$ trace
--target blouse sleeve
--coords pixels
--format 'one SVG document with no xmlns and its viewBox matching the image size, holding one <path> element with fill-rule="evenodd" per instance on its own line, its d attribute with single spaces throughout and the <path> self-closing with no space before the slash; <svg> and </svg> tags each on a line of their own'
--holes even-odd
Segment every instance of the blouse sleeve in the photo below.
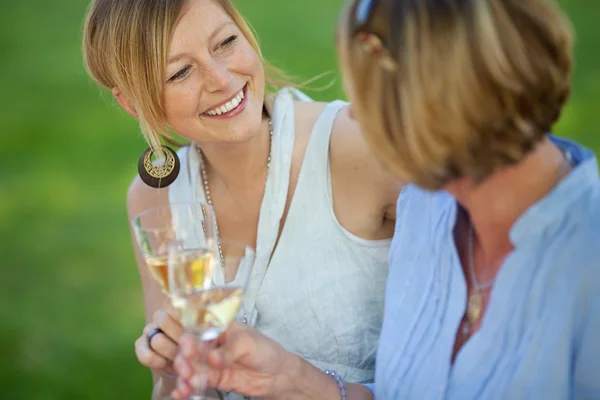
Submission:
<svg viewBox="0 0 600 400">
<path fill-rule="evenodd" d="M 573 384 L 573 399 L 579 400 L 590 399 L 600 399 L 600 296 L 596 296 L 596 300 L 592 303 L 581 333 L 579 345 L 576 351 L 575 358 Z"/>
</svg>

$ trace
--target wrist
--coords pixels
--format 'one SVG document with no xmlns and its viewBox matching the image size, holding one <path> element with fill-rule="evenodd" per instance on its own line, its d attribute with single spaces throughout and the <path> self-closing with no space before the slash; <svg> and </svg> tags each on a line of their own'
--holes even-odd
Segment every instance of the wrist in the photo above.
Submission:
<svg viewBox="0 0 600 400">
<path fill-rule="evenodd" d="M 325 370 L 325 374 L 335 380 L 337 386 L 340 393 L 341 399 L 342 400 L 347 400 L 347 393 L 345 384 L 340 375 L 339 375 L 333 370 Z"/>
<path fill-rule="evenodd" d="M 274 400 L 295 398 L 295 394 L 297 391 L 298 380 L 302 373 L 304 360 L 294 354 L 285 352 L 286 356 L 280 367 L 281 372 L 274 382 L 273 387 L 269 396 L 265 396 L 263 400 Z"/>
</svg>

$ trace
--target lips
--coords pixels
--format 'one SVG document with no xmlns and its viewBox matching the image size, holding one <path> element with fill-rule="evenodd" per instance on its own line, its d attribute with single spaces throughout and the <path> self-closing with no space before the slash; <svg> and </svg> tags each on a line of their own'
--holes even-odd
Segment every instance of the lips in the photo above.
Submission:
<svg viewBox="0 0 600 400">
<path fill-rule="evenodd" d="M 238 93 L 228 100 L 213 108 L 203 113 L 203 115 L 215 117 L 216 116 L 225 116 L 234 112 L 242 105 L 246 96 L 245 90 L 246 86 L 243 87 Z"/>
</svg>

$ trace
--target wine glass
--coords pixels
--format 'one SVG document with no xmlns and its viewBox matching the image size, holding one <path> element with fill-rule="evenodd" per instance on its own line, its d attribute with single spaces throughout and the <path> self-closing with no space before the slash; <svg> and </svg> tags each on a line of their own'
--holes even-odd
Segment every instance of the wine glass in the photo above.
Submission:
<svg viewBox="0 0 600 400">
<path fill-rule="evenodd" d="M 218 252 L 216 236 L 216 220 L 212 206 L 202 202 L 185 202 L 156 207 L 146 210 L 132 219 L 131 224 L 139 250 L 152 277 L 159 287 L 162 293 L 173 302 L 169 285 L 168 270 L 169 244 L 174 240 L 181 240 L 186 243 L 202 244 L 207 250 L 209 249 L 214 253 Z M 177 376 L 173 371 L 171 362 L 162 373 L 167 377 L 172 379 Z"/>
<path fill-rule="evenodd" d="M 238 315 L 254 263 L 255 251 L 245 244 L 222 239 L 217 246 L 221 251 L 214 252 L 201 244 L 195 245 L 190 241 L 174 240 L 169 247 L 169 285 L 173 304 L 179 311 L 181 323 L 186 331 L 197 338 L 200 355 L 195 366 L 195 378 L 192 383 L 195 393 L 191 399 L 204 399 L 207 375 L 203 368 L 206 355 L 216 338 L 228 328 L 230 324 Z"/>
<path fill-rule="evenodd" d="M 170 296 L 168 277 L 168 267 L 169 245 L 173 240 L 180 240 L 186 243 L 202 244 L 205 248 L 217 252 L 216 227 L 216 221 L 212 206 L 202 202 L 187 202 L 155 207 L 145 211 L 134 217 L 131 223 L 136 241 L 150 274 L 165 296 Z"/>
</svg>

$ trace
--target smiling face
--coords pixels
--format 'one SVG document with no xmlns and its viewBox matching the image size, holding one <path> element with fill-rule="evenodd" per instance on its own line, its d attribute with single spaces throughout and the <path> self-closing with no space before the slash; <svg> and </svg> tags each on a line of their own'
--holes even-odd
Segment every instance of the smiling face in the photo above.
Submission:
<svg viewBox="0 0 600 400">
<path fill-rule="evenodd" d="M 265 86 L 265 72 L 259 56 L 240 29 L 223 9 L 212 0 L 191 0 L 175 28 L 168 53 L 164 86 L 164 104 L 167 122 L 171 128 L 181 136 L 196 142 L 237 142 L 246 140 L 258 133 L 261 124 Z"/>
</svg>

